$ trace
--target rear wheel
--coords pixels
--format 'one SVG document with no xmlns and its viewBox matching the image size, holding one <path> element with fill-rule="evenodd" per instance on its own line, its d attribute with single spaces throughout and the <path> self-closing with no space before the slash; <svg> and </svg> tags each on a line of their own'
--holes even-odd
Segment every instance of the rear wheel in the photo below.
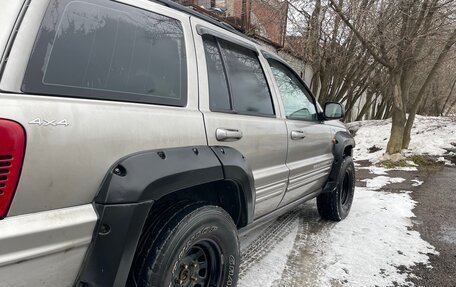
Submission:
<svg viewBox="0 0 456 287">
<path fill-rule="evenodd" d="M 339 175 L 337 179 L 337 187 L 335 191 L 330 193 L 323 193 L 317 197 L 317 205 L 320 216 L 325 219 L 339 221 L 347 217 L 350 211 L 354 196 L 355 180 L 355 171 L 353 161 L 350 156 L 346 156 L 343 160 L 341 164 Z"/>
<path fill-rule="evenodd" d="M 157 234 L 151 234 L 143 239 L 135 261 L 130 286 L 188 287 L 236 286 L 239 267 L 239 246 L 236 227 L 230 216 L 220 207 L 197 204 L 189 204 L 177 211 L 161 214 L 161 218 L 155 222 L 160 227 Z"/>
</svg>

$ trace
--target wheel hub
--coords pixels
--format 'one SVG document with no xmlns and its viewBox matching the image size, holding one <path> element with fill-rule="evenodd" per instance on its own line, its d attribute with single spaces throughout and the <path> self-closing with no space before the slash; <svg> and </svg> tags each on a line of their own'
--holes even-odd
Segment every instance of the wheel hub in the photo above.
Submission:
<svg viewBox="0 0 456 287">
<path fill-rule="evenodd" d="M 187 264 L 183 263 L 180 266 L 180 270 L 177 279 L 175 280 L 178 285 L 176 286 L 181 286 L 190 287 L 194 286 L 198 280 L 199 264 L 196 262 L 192 262 L 191 264 Z"/>
<path fill-rule="evenodd" d="M 220 273 L 220 264 L 218 252 L 214 245 L 208 242 L 201 242 L 193 246 L 187 251 L 186 256 L 182 258 L 178 264 L 179 268 L 177 273 L 174 278 L 174 287 L 201 287 L 218 286 L 213 284 L 213 282 L 218 282 Z"/>
<path fill-rule="evenodd" d="M 351 189 L 350 182 L 350 173 L 348 172 L 346 172 L 343 180 L 341 192 L 341 203 L 343 206 L 347 204 L 348 202 L 350 190 Z"/>
</svg>

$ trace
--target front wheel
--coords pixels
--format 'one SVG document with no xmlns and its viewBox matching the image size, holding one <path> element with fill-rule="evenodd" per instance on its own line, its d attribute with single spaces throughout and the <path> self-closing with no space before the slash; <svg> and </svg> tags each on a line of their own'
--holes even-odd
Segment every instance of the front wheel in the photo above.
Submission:
<svg viewBox="0 0 456 287">
<path fill-rule="evenodd" d="M 236 226 L 230 216 L 221 207 L 194 204 L 186 206 L 178 211 L 171 214 L 162 214 L 157 234 L 153 234 L 144 241 L 134 267 L 135 286 L 148 287 L 198 287 L 221 286 L 236 286 L 239 268 L 239 246 Z"/>
<path fill-rule="evenodd" d="M 339 175 L 337 179 L 337 189 L 333 192 L 320 194 L 317 198 L 317 205 L 318 211 L 321 217 L 328 220 L 339 221 L 347 217 L 350 211 L 353 202 L 355 183 L 355 170 L 352 158 L 350 156 L 346 156 L 341 163 Z"/>
</svg>

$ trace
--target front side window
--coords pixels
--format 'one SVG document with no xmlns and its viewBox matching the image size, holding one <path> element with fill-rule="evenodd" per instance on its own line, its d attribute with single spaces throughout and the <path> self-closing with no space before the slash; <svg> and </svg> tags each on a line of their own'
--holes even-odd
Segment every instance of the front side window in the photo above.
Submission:
<svg viewBox="0 0 456 287">
<path fill-rule="evenodd" d="M 268 116 L 274 116 L 274 111 L 273 104 L 270 92 L 265 76 L 258 58 L 255 52 L 249 49 L 227 41 L 210 36 L 204 36 L 203 40 L 205 51 L 209 84 L 209 99 L 211 111 L 230 112 L 249 115 Z"/>
<path fill-rule="evenodd" d="M 290 69 L 277 61 L 270 59 L 269 61 L 271 68 L 273 74 L 279 90 L 285 111 L 285 114 L 288 119 L 303 120 L 308 120 L 313 121 L 318 119 L 316 108 L 311 96 L 302 83 Z"/>
<path fill-rule="evenodd" d="M 26 92 L 77 97 L 175 105 L 180 106 L 186 105 L 187 81 L 185 44 L 183 31 L 180 21 L 154 13 L 111 1 L 101 0 L 90 1 L 52 0 L 42 23 L 26 72 L 22 89 Z"/>
</svg>

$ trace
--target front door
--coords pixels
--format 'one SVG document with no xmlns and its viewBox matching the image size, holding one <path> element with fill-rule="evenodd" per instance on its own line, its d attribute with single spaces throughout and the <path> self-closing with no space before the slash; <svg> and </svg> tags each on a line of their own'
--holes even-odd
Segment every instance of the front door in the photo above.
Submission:
<svg viewBox="0 0 456 287">
<path fill-rule="evenodd" d="M 274 79 L 280 94 L 286 118 L 286 122 L 288 133 L 288 151 L 286 163 L 290 170 L 290 176 L 287 190 L 279 206 L 283 206 L 300 198 L 320 190 L 327 178 L 329 174 L 333 159 L 332 148 L 332 135 L 331 130 L 320 121 L 317 112 L 318 111 L 313 98 L 304 85 L 294 72 L 285 65 L 278 61 L 273 59 L 268 59 Z"/>
</svg>

